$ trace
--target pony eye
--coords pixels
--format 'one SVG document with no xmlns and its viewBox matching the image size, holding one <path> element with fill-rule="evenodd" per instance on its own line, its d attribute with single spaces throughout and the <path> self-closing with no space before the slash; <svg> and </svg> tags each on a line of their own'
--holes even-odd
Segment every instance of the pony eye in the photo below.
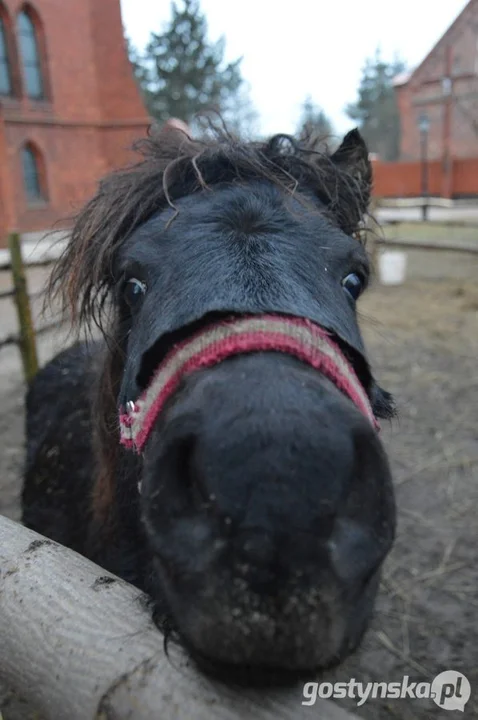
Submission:
<svg viewBox="0 0 478 720">
<path fill-rule="evenodd" d="M 136 278 L 131 278 L 124 284 L 123 295 L 124 299 L 128 306 L 131 308 L 135 307 L 143 297 L 145 294 L 147 289 L 145 284 Z"/>
<path fill-rule="evenodd" d="M 342 285 L 344 289 L 352 299 L 352 300 L 356 301 L 359 297 L 363 289 L 364 285 L 363 279 L 356 273 L 349 273 L 342 281 Z"/>
</svg>

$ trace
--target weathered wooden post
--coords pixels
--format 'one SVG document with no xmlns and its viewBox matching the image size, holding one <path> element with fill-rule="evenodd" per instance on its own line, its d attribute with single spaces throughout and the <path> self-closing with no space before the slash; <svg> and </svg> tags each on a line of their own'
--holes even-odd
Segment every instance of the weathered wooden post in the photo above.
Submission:
<svg viewBox="0 0 478 720">
<path fill-rule="evenodd" d="M 35 334 L 32 319 L 30 303 L 28 294 L 26 276 L 22 256 L 20 239 L 18 233 L 9 233 L 8 243 L 10 252 L 13 282 L 15 291 L 14 298 L 17 311 L 19 325 L 20 347 L 25 379 L 27 383 L 34 377 L 38 370 L 38 364 Z"/>
<path fill-rule="evenodd" d="M 377 241 L 377 233 L 379 229 L 378 222 L 376 216 L 377 211 L 380 205 L 379 199 L 375 197 L 372 197 L 366 222 L 367 243 L 373 271 L 376 272 L 378 265 L 379 244 Z"/>
</svg>

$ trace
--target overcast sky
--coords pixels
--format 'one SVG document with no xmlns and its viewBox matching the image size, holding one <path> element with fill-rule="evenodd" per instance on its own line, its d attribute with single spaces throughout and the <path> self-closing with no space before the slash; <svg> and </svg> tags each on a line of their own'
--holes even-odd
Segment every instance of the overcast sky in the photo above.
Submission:
<svg viewBox="0 0 478 720">
<path fill-rule="evenodd" d="M 354 100 L 364 60 L 380 46 L 385 58 L 392 59 L 396 52 L 411 66 L 418 64 L 465 6 L 468 0 L 401 0 L 395 3 L 385 0 L 293 0 L 282 4 L 275 0 L 202 0 L 201 6 L 208 19 L 210 39 L 215 39 L 222 35 L 226 37 L 226 54 L 228 61 L 243 56 L 242 72 L 250 87 L 252 100 L 260 115 L 261 132 L 294 132 L 300 112 L 300 106 L 308 93 L 331 116 L 337 130 L 343 132 L 353 125 L 342 112 L 347 102 Z M 121 0 L 123 20 L 128 37 L 140 49 L 145 45 L 151 31 L 159 31 L 170 16 L 169 0 Z"/>
</svg>

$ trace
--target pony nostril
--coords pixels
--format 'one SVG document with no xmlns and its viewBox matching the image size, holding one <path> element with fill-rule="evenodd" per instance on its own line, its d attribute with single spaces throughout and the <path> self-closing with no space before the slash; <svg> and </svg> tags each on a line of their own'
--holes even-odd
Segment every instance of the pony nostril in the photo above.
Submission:
<svg viewBox="0 0 478 720">
<path fill-rule="evenodd" d="M 335 530 L 328 543 L 332 566 L 337 576 L 348 585 L 356 588 L 365 586 L 375 573 L 378 566 L 383 557 L 383 551 L 367 528 L 362 527 L 350 519 L 338 519 Z"/>
<path fill-rule="evenodd" d="M 192 435 L 188 435 L 179 442 L 176 449 L 177 455 L 177 476 L 183 490 L 187 492 L 189 497 L 195 506 L 208 507 L 212 504 L 215 498 L 213 494 L 209 492 L 204 478 L 200 470 L 200 467 L 197 461 L 197 443 L 196 438 Z"/>
</svg>

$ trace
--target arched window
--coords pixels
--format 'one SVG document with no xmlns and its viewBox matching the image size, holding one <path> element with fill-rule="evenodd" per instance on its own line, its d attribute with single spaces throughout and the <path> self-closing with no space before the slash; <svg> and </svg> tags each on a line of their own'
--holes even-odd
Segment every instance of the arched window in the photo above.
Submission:
<svg viewBox="0 0 478 720">
<path fill-rule="evenodd" d="M 44 90 L 40 52 L 37 34 L 33 20 L 27 11 L 22 11 L 18 16 L 17 25 L 20 54 L 22 59 L 25 89 L 28 97 L 35 99 L 41 99 L 44 95 Z"/>
<path fill-rule="evenodd" d="M 38 151 L 29 144 L 22 147 L 22 160 L 23 180 L 26 197 L 29 203 L 34 203 L 46 200 L 45 179 L 41 161 L 41 157 Z"/>
<path fill-rule="evenodd" d="M 6 26 L 4 21 L 0 14 L 0 95 L 12 95 L 12 84 L 7 39 Z"/>
</svg>

